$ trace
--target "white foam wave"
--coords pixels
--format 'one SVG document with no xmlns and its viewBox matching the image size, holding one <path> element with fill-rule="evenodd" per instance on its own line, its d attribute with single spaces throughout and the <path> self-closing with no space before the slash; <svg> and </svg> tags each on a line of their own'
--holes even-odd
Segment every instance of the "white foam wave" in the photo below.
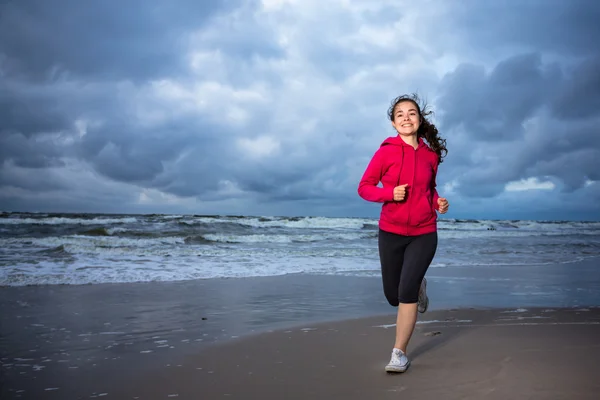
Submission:
<svg viewBox="0 0 600 400">
<path fill-rule="evenodd" d="M 283 228 L 306 229 L 360 229 L 364 226 L 375 226 L 378 224 L 377 220 L 371 219 L 349 218 L 306 217 L 299 218 L 257 217 L 234 218 L 228 217 L 193 217 L 185 219 L 179 222 L 191 225 L 199 224 L 228 223 L 235 223 L 241 225 L 258 228 L 264 227 L 271 228 L 278 227 Z"/>
<path fill-rule="evenodd" d="M 495 230 L 511 230 L 515 229 L 535 231 L 555 231 L 560 230 L 565 231 L 569 231 L 585 229 L 596 230 L 600 230 L 600 221 L 543 221 L 521 220 L 514 221 L 510 220 L 476 220 L 464 221 L 453 219 L 439 219 L 438 222 L 442 228 L 451 229 L 474 230 L 488 230 L 488 228 Z"/>
<path fill-rule="evenodd" d="M 167 253 L 169 249 L 166 245 L 171 245 L 184 244 L 184 237 L 139 238 L 135 238 L 104 236 L 84 236 L 72 235 L 74 236 L 31 238 L 20 238 L 0 239 L 0 247 L 33 251 L 50 250 L 62 246 L 67 253 L 76 254 L 103 254 L 118 253 L 116 254 L 128 253 L 133 250 L 162 248 Z"/>
<path fill-rule="evenodd" d="M 90 219 L 57 217 L 51 217 L 49 218 L 41 218 L 37 219 L 33 218 L 0 218 L 0 224 L 11 225 L 16 225 L 21 224 L 25 225 L 29 224 L 48 225 L 106 225 L 115 224 L 136 223 L 139 219 L 135 217 L 111 218 L 94 218 Z"/>
<path fill-rule="evenodd" d="M 265 234 L 243 235 L 211 234 L 202 235 L 202 237 L 209 241 L 229 243 L 281 243 L 304 242 L 313 242 L 323 240 L 354 240 L 365 239 L 370 237 L 374 238 L 373 233 L 363 232 L 354 233 L 334 232 L 327 233 L 298 235 L 271 235 Z"/>
<path fill-rule="evenodd" d="M 353 271 L 364 271 L 366 266 L 370 266 L 374 275 L 380 269 L 377 260 L 353 259 L 333 259 L 317 257 L 306 259 L 282 259 L 279 255 L 250 256 L 246 261 L 238 256 L 239 263 L 225 263 L 219 258 L 204 257 L 200 258 L 194 255 L 180 256 L 176 259 L 161 257 L 140 257 L 132 255 L 127 259 L 82 258 L 73 263 L 40 262 L 34 265 L 19 264 L 13 267 L 0 269 L 0 286 L 50 285 L 55 284 L 77 285 L 82 284 L 182 281 L 199 279 L 240 278 L 274 276 L 303 273 L 310 274 L 324 274 L 337 271 L 346 271 L 344 275 L 352 275 Z"/>
</svg>

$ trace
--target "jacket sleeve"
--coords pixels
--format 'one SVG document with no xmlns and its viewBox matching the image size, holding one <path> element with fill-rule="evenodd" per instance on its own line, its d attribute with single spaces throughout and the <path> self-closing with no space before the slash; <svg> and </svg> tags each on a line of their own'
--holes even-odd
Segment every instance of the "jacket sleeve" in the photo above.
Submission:
<svg viewBox="0 0 600 400">
<path fill-rule="evenodd" d="M 367 167 L 358 186 L 358 193 L 360 197 L 368 201 L 381 203 L 386 202 L 393 201 L 393 193 L 394 187 L 377 187 L 385 171 L 384 157 L 380 147 L 374 155 Z"/>
<path fill-rule="evenodd" d="M 433 206 L 435 210 L 439 210 L 438 200 L 440 196 L 439 195 L 436 188 L 437 184 L 436 185 L 436 180 L 438 168 L 438 159 L 436 158 L 433 165 L 433 172 L 431 186 L 431 190 L 433 194 Z"/>
</svg>

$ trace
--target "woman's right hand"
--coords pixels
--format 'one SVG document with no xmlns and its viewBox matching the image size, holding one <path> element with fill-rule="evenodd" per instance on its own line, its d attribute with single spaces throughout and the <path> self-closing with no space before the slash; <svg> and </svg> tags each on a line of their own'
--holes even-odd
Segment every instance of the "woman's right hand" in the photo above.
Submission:
<svg viewBox="0 0 600 400">
<path fill-rule="evenodd" d="M 400 185 L 394 188 L 393 195 L 394 201 L 403 201 L 405 198 L 408 184 L 403 184 L 405 185 Z"/>
</svg>

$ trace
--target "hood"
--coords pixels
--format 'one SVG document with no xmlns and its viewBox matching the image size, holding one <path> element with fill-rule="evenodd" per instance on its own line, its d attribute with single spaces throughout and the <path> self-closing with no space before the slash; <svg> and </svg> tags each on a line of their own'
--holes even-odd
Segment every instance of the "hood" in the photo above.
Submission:
<svg viewBox="0 0 600 400">
<path fill-rule="evenodd" d="M 392 137 L 390 137 L 386 138 L 380 147 L 386 146 L 387 145 L 402 146 L 411 147 L 410 145 L 405 142 L 404 141 L 399 135 Z M 427 144 L 424 142 L 422 138 L 418 138 L 418 142 L 419 144 L 418 148 L 426 147 L 428 148 Z"/>
</svg>

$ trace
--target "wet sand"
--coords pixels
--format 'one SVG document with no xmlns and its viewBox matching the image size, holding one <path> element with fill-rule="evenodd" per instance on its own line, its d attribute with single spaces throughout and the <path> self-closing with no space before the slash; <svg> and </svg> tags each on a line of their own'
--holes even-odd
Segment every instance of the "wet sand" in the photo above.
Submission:
<svg viewBox="0 0 600 400">
<path fill-rule="evenodd" d="M 230 398 L 244 394 L 244 398 L 277 398 L 281 389 L 291 398 L 384 398 L 404 392 L 422 398 L 511 398 L 588 398 L 590 388 L 598 389 L 590 375 L 598 370 L 600 283 L 597 261 L 551 266 L 486 270 L 467 269 L 437 270 L 428 274 L 431 311 L 422 316 L 409 351 L 414 360 L 411 369 L 403 376 L 391 377 L 382 372 L 393 343 L 393 329 L 374 326 L 393 323 L 392 308 L 383 300 L 379 278 L 295 275 L 273 277 L 158 283 L 0 288 L 0 399 L 81 399 L 94 398 L 139 399 L 186 398 L 197 399 Z M 509 390 L 518 390 L 523 396 L 513 396 Z M 523 307 L 527 312 L 509 312 Z M 549 308 L 561 311 L 542 312 Z"/>
</svg>

